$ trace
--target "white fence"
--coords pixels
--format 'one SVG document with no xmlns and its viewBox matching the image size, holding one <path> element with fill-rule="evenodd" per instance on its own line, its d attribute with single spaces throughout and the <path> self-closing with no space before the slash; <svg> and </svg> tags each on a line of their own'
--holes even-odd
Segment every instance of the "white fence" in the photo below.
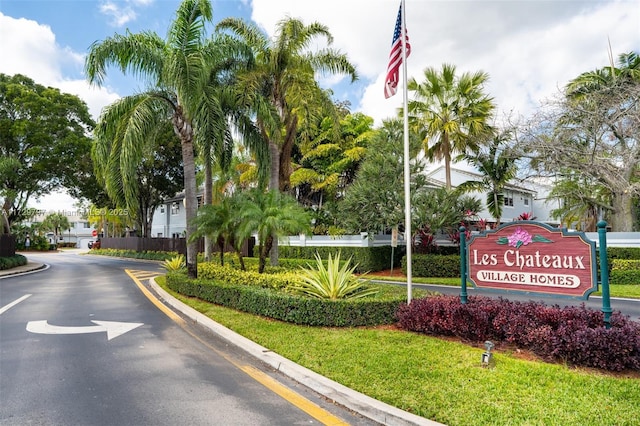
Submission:
<svg viewBox="0 0 640 426">
<path fill-rule="evenodd" d="M 308 246 L 313 247 L 366 247 L 391 246 L 391 235 L 377 235 L 371 240 L 366 232 L 359 235 L 345 235 L 337 237 L 322 235 L 304 236 L 306 235 L 284 237 L 279 239 L 279 245 L 302 247 Z M 640 247 L 640 232 L 607 232 L 607 247 Z M 597 232 L 586 232 L 585 236 L 599 245 L 599 237 Z M 439 246 L 453 245 L 450 240 L 436 240 Z M 398 239 L 398 246 L 404 246 L 405 242 L 401 235 Z"/>
<path fill-rule="evenodd" d="M 606 237 L 606 247 L 640 247 L 640 232 L 607 232 Z M 597 246 L 599 243 L 599 236 L 597 232 L 585 232 L 586 237 L 593 241 L 595 241 Z"/>
<path fill-rule="evenodd" d="M 306 247 L 304 246 L 317 247 L 366 247 L 391 246 L 391 235 L 377 235 L 372 239 L 369 238 L 367 233 L 362 233 L 358 235 L 331 236 L 321 235 L 306 236 L 304 235 L 283 237 L 279 239 L 279 245 L 285 246 Z M 398 245 L 405 245 L 404 240 L 398 238 Z"/>
</svg>

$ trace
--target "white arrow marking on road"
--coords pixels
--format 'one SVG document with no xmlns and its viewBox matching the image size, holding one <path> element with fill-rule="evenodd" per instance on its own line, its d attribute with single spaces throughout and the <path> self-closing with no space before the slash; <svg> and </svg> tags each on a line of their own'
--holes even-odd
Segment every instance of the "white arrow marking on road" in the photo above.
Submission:
<svg viewBox="0 0 640 426">
<path fill-rule="evenodd" d="M 5 306 L 0 309 L 0 314 L 1 314 L 8 310 L 12 307 L 16 305 L 26 299 L 31 296 L 31 294 L 27 294 L 25 295 L 11 303 Z"/>
<path fill-rule="evenodd" d="M 136 328 L 143 325 L 143 323 L 133 323 L 106 321 L 101 321 L 91 320 L 96 326 L 87 326 L 71 327 L 49 325 L 46 319 L 41 321 L 31 321 L 27 323 L 27 331 L 38 334 L 79 334 L 103 332 L 107 331 L 107 338 L 110 340 Z"/>
</svg>

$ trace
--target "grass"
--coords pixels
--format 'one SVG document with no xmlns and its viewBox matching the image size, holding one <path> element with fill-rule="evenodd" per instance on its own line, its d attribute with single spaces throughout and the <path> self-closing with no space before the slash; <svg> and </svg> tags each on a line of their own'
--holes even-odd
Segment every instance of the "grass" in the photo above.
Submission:
<svg viewBox="0 0 640 426">
<path fill-rule="evenodd" d="M 458 342 L 397 330 L 391 327 L 343 329 L 298 326 L 239 312 L 193 299 L 186 298 L 167 289 L 161 276 L 157 282 L 177 298 L 221 324 L 293 361 L 346 386 L 409 412 L 449 425 L 638 425 L 640 417 L 640 375 L 615 375 L 536 361 L 516 351 L 503 349 L 494 354 L 495 365 L 491 368 L 481 367 L 481 355 L 484 350 Z"/>
</svg>

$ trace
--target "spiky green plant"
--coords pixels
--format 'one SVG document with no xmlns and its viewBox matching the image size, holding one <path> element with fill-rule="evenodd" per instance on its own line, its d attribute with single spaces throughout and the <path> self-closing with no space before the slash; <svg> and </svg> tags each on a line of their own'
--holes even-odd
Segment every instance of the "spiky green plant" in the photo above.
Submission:
<svg viewBox="0 0 640 426">
<path fill-rule="evenodd" d="M 174 257 L 170 259 L 166 259 L 161 266 L 169 272 L 179 271 L 183 270 L 186 266 L 185 259 L 184 255 L 180 254 L 180 255 Z"/>
<path fill-rule="evenodd" d="M 329 253 L 327 265 L 326 267 L 319 254 L 315 254 L 316 262 L 316 267 L 302 268 L 301 278 L 301 282 L 288 288 L 294 292 L 317 298 L 334 300 L 352 298 L 360 298 L 372 295 L 377 293 L 376 289 L 367 288 L 367 282 L 359 280 L 354 272 L 358 264 L 351 266 L 351 257 L 340 267 L 340 252 L 338 252 L 334 258 Z"/>
</svg>

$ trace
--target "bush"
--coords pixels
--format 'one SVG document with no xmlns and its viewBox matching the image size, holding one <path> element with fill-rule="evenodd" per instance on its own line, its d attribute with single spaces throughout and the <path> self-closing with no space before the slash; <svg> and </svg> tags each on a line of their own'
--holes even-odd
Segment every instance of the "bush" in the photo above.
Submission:
<svg viewBox="0 0 640 426">
<path fill-rule="evenodd" d="M 640 284 L 640 260 L 622 259 L 612 259 L 611 264 L 611 270 L 609 276 L 611 284 Z"/>
<path fill-rule="evenodd" d="M 289 272 L 282 268 L 277 269 L 281 272 L 273 272 L 273 268 L 271 273 L 259 273 L 255 270 L 242 271 L 230 265 L 221 266 L 214 262 L 207 262 L 198 264 L 198 277 L 207 280 L 216 280 L 238 285 L 249 285 L 257 287 L 274 289 L 279 290 L 287 288 L 291 285 L 300 282 L 296 274 Z M 257 268 L 257 261 L 255 266 Z"/>
<path fill-rule="evenodd" d="M 17 253 L 16 255 L 8 257 L 0 257 L 0 270 L 5 270 L 13 268 L 19 266 L 26 265 L 28 261 L 26 257 Z"/>
<path fill-rule="evenodd" d="M 412 255 L 412 276 L 421 277 L 455 278 L 460 276 L 460 255 L 421 254 Z M 402 257 L 402 270 L 406 275 L 406 257 Z"/>
<path fill-rule="evenodd" d="M 346 300 L 324 300 L 290 294 L 270 288 L 265 288 L 254 285 L 231 283 L 226 281 L 203 279 L 189 279 L 183 274 L 170 272 L 167 276 L 167 286 L 180 294 L 198 298 L 205 301 L 250 313 L 302 325 L 336 327 L 349 327 L 388 324 L 395 322 L 395 312 L 405 297 L 391 296 Z M 263 276 L 267 274 L 257 274 Z"/>
<path fill-rule="evenodd" d="M 467 341 L 480 342 L 487 340 L 512 344 L 532 351 L 543 359 L 565 362 L 569 364 L 603 369 L 613 371 L 640 370 L 640 324 L 617 312 L 612 313 L 610 330 L 604 327 L 602 312 L 584 307 L 571 307 L 547 306 L 539 302 L 514 302 L 503 299 L 471 296 L 466 304 L 461 304 L 458 297 L 440 296 L 413 300 L 410 305 L 402 304 L 397 313 L 399 324 L 403 329 L 434 335 L 455 336 Z"/>
<path fill-rule="evenodd" d="M 615 259 L 619 259 L 640 260 L 640 247 L 607 247 L 607 254 L 609 259 L 609 263 L 612 264 L 611 260 Z"/>
<path fill-rule="evenodd" d="M 91 254 L 105 255 L 108 256 L 129 258 L 164 261 L 165 260 L 169 260 L 179 255 L 177 252 L 148 251 L 144 251 L 138 252 L 138 251 L 122 249 L 101 248 L 99 249 L 92 249 Z"/>
<path fill-rule="evenodd" d="M 610 284 L 631 285 L 640 285 L 640 270 L 613 270 L 610 275 Z"/>
</svg>

